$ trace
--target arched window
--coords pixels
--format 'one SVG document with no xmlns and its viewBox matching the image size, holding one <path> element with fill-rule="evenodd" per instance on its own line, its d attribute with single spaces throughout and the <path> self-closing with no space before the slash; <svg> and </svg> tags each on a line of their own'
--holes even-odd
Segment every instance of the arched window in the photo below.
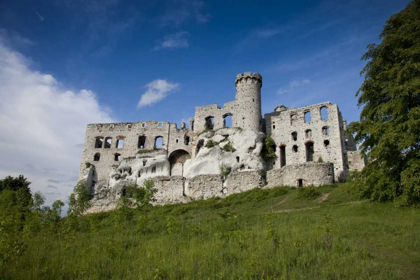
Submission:
<svg viewBox="0 0 420 280">
<path fill-rule="evenodd" d="M 329 135 L 329 127 L 326 126 L 322 128 L 322 131 L 323 135 Z"/>
<path fill-rule="evenodd" d="M 280 163 L 281 167 L 285 166 L 286 164 L 286 147 L 287 146 L 284 145 L 280 146 Z"/>
<path fill-rule="evenodd" d="M 307 123 L 311 122 L 311 113 L 310 111 L 306 111 L 305 113 L 304 111 L 304 117 L 305 123 Z"/>
<path fill-rule="evenodd" d="M 230 114 L 225 114 L 223 117 L 223 126 L 226 127 L 232 127 L 232 114 L 228 113 Z"/>
<path fill-rule="evenodd" d="M 310 141 L 305 144 L 306 150 L 306 160 L 307 162 L 311 162 L 313 161 L 314 147 L 314 143 Z"/>
<path fill-rule="evenodd" d="M 184 137 L 184 143 L 185 145 L 189 145 L 190 139 L 190 137 L 186 135 Z"/>
<path fill-rule="evenodd" d="M 112 139 L 111 137 L 107 137 L 106 139 L 105 137 L 105 141 L 104 148 L 109 149 L 110 147 L 111 149 Z"/>
<path fill-rule="evenodd" d="M 121 161 L 121 155 L 119 153 L 115 153 L 114 156 L 114 161 Z"/>
<path fill-rule="evenodd" d="M 312 131 L 309 129 L 308 128 L 305 132 L 305 138 L 310 139 L 312 136 Z"/>
<path fill-rule="evenodd" d="M 205 129 L 212 130 L 214 126 L 214 117 L 212 116 L 208 116 L 210 117 L 205 118 Z"/>
<path fill-rule="evenodd" d="M 94 156 L 93 160 L 95 161 L 99 161 L 100 159 L 100 153 L 96 153 Z"/>
<path fill-rule="evenodd" d="M 97 137 L 95 141 L 95 148 L 102 148 L 103 142 L 103 137 Z"/>
<path fill-rule="evenodd" d="M 143 149 L 146 148 L 146 137 L 144 136 L 139 136 L 138 141 L 138 147 L 139 149 Z"/>
<path fill-rule="evenodd" d="M 155 143 L 154 147 L 158 149 L 163 148 L 163 137 L 161 136 L 157 136 L 155 139 Z"/>
<path fill-rule="evenodd" d="M 298 146 L 296 145 L 294 145 L 292 149 L 294 153 L 297 153 L 298 151 Z"/>
<path fill-rule="evenodd" d="M 124 138 L 122 137 L 117 137 L 116 146 L 116 148 L 120 149 L 124 147 Z"/>
<path fill-rule="evenodd" d="M 327 107 L 323 106 L 325 107 L 321 107 L 320 110 L 321 120 L 327 120 L 328 118 L 328 114 Z"/>
<path fill-rule="evenodd" d="M 295 141 L 297 141 L 297 134 L 298 136 L 297 132 L 292 132 L 291 137 L 292 135 L 292 140 Z"/>
</svg>

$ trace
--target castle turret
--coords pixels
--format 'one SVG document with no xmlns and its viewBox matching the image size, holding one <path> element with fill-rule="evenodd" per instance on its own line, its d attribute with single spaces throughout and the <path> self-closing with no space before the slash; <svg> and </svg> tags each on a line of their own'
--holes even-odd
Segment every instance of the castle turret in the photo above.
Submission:
<svg viewBox="0 0 420 280">
<path fill-rule="evenodd" d="M 261 97 L 262 77 L 259 73 L 246 72 L 243 74 L 238 74 L 235 81 L 235 86 L 237 90 L 235 99 L 238 107 L 237 114 L 235 117 L 235 126 L 240 127 L 244 129 L 249 129 L 257 131 L 261 131 Z"/>
</svg>

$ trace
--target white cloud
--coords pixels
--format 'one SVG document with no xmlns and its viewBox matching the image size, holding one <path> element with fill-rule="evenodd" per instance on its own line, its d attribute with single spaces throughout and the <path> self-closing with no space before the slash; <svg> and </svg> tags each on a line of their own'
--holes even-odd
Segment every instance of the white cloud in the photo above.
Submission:
<svg viewBox="0 0 420 280">
<path fill-rule="evenodd" d="M 76 183 L 79 169 L 82 150 L 80 145 L 84 140 L 86 125 L 90 123 L 113 122 L 108 110 L 100 107 L 93 91 L 83 89 L 76 93 L 67 89 L 51 75 L 38 72 L 31 69 L 30 60 L 3 44 L 0 37 L 0 151 L 2 159 L 0 163 L 0 178 L 10 175 L 15 176 L 23 173 L 31 183 L 32 192 L 41 191 L 46 195 L 47 203 L 59 199 L 66 201 Z M 53 186 L 57 188 L 52 192 L 48 192 Z"/>
<path fill-rule="evenodd" d="M 179 87 L 179 84 L 167 82 L 166 80 L 158 79 L 155 80 L 146 85 L 147 90 L 141 97 L 137 106 L 137 108 L 140 108 L 146 106 L 150 106 L 166 97 L 169 93 Z"/>
<path fill-rule="evenodd" d="M 188 48 L 189 46 L 188 40 L 187 38 L 189 35 L 189 33 L 185 31 L 181 31 L 174 34 L 172 34 L 165 36 L 163 40 L 159 41 L 159 42 L 154 48 L 154 50 L 167 49 L 184 48 Z"/>
<path fill-rule="evenodd" d="M 310 84 L 310 80 L 308 79 L 304 79 L 302 80 L 294 80 L 290 82 L 288 88 L 285 89 L 281 88 L 277 91 L 278 96 L 279 95 L 283 95 L 290 92 L 291 91 L 302 85 L 309 84 Z"/>
</svg>

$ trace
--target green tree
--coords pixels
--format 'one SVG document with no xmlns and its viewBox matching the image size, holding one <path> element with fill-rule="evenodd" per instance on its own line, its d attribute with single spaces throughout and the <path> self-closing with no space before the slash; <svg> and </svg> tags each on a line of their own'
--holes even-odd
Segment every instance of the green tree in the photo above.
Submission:
<svg viewBox="0 0 420 280">
<path fill-rule="evenodd" d="M 0 181 L 0 192 L 2 192 L 6 190 L 13 191 L 16 199 L 15 203 L 19 204 L 20 206 L 25 207 L 30 206 L 32 203 L 32 197 L 29 186 L 31 184 L 27 180 L 23 175 L 19 175 L 19 177 L 13 178 L 15 177 L 8 176 L 4 179 Z"/>
<path fill-rule="evenodd" d="M 78 182 L 69 198 L 69 207 L 68 214 L 71 216 L 79 216 L 81 215 L 89 208 L 90 204 L 91 195 L 89 191 L 86 187 L 86 181 L 83 180 Z"/>
<path fill-rule="evenodd" d="M 368 62 L 360 74 L 365 75 L 365 79 L 357 93 L 358 98 L 358 105 L 363 107 L 359 122 L 355 122 L 350 125 L 350 132 L 355 133 L 355 137 L 368 157 L 368 164 L 358 177 L 357 183 L 361 186 L 362 195 L 373 200 L 382 201 L 397 200 L 403 205 L 420 204 L 420 80 L 420 0 L 413 0 L 405 9 L 389 18 L 380 36 L 382 40 L 379 44 L 368 44 L 368 51 L 361 57 Z"/>
</svg>

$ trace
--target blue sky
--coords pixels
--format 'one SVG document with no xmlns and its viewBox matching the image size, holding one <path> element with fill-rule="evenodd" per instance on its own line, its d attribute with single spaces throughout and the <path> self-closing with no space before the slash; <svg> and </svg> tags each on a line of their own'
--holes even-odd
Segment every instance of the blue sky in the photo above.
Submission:
<svg viewBox="0 0 420 280">
<path fill-rule="evenodd" d="M 220 105 L 235 98 L 234 81 L 236 74 L 247 71 L 259 72 L 263 77 L 262 99 L 263 113 L 271 112 L 276 105 L 283 104 L 289 107 L 298 107 L 326 101 L 337 103 L 345 118 L 350 122 L 358 119 L 359 111 L 355 94 L 362 81 L 360 73 L 365 63 L 360 60 L 368 44 L 376 42 L 387 18 L 405 7 L 410 2 L 405 0 L 303 1 L 201 1 L 197 0 L 147 1 L 98 0 L 70 1 L 4 1 L 0 3 L 0 108 L 0 128 L 6 131 L 0 138 L 0 151 L 6 154 L 7 163 L 0 164 L 0 175 L 15 175 L 23 173 L 33 182 L 33 189 L 45 191 L 49 200 L 60 198 L 65 200 L 75 183 L 86 123 L 114 121 L 160 120 L 179 123 L 194 116 L 194 107 L 216 103 Z M 33 140 L 28 148 L 21 147 L 28 136 Z M 56 157 L 44 156 L 43 150 L 53 152 Z"/>
</svg>

